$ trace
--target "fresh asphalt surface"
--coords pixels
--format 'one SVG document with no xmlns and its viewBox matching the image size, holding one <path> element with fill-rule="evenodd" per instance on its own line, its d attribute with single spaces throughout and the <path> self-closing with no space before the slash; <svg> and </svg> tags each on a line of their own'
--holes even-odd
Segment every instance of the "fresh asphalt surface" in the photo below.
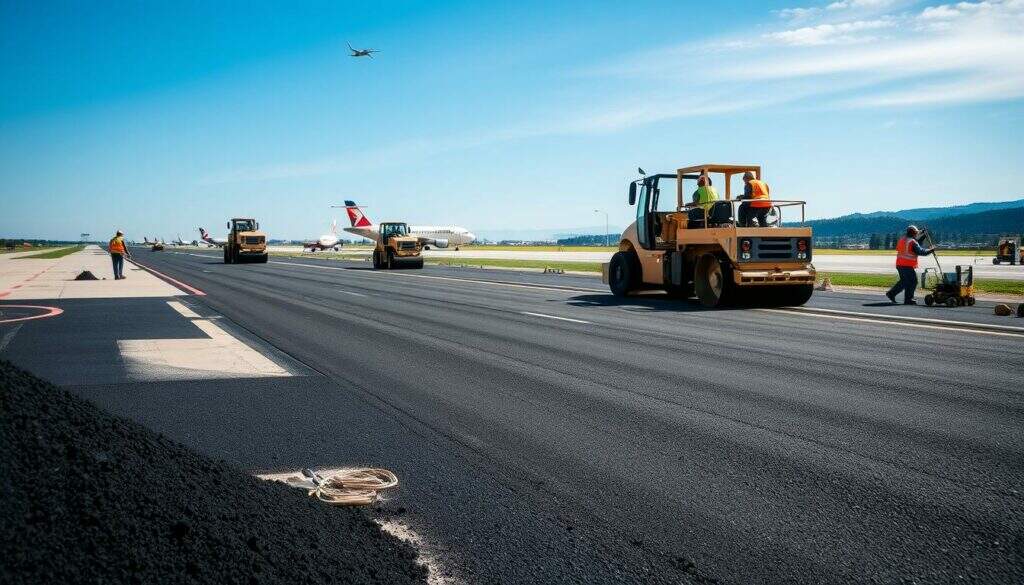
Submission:
<svg viewBox="0 0 1024 585">
<path fill-rule="evenodd" d="M 1024 580 L 1024 336 L 949 329 L 916 321 L 912 327 L 848 314 L 778 310 L 709 310 L 655 296 L 616 299 L 594 278 L 429 267 L 420 271 L 371 271 L 367 263 L 274 258 L 268 265 L 223 265 L 217 253 L 138 252 L 140 262 L 207 293 L 180 298 L 202 316 L 219 317 L 252 338 L 244 340 L 295 364 L 296 377 L 123 384 L 101 376 L 95 384 L 70 386 L 77 392 L 200 450 L 255 471 L 368 464 L 392 468 L 403 483 L 382 512 L 410 525 L 445 572 L 465 582 L 836 582 L 950 582 L 962 578 L 1005 584 Z M 61 317 L 26 322 L 1 355 L 43 376 L 74 383 L 53 355 L 84 329 L 68 325 L 75 310 L 101 330 L 103 310 L 84 301 L 41 302 L 66 309 Z M 1024 320 L 990 317 L 991 303 L 957 309 L 883 306 L 879 295 L 821 293 L 808 305 L 813 308 L 1024 327 Z M 140 301 L 138 316 L 130 303 L 121 309 L 141 331 L 157 309 Z"/>
</svg>

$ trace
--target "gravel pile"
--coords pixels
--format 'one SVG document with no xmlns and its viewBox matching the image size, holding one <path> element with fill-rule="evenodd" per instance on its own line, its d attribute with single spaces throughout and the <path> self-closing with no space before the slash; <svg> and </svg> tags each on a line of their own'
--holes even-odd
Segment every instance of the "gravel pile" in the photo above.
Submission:
<svg viewBox="0 0 1024 585">
<path fill-rule="evenodd" d="M 306 496 L 303 491 L 254 478 L 238 469 L 200 455 L 133 422 L 109 415 L 91 404 L 0 359 L 0 583 L 289 583 L 425 583 L 427 570 L 416 563 L 413 548 L 381 531 L 363 508 L 331 508 Z"/>
</svg>

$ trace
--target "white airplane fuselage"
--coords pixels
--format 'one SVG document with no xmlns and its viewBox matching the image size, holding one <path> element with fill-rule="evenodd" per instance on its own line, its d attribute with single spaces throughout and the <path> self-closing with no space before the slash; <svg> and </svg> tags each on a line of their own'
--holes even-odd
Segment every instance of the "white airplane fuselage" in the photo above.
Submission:
<svg viewBox="0 0 1024 585">
<path fill-rule="evenodd" d="M 446 240 L 449 248 L 471 243 L 476 240 L 476 235 L 465 228 L 457 226 L 415 226 L 409 225 L 410 236 L 435 240 Z M 376 223 L 361 227 L 345 227 L 345 231 L 377 242 L 379 238 L 379 227 Z"/>
</svg>

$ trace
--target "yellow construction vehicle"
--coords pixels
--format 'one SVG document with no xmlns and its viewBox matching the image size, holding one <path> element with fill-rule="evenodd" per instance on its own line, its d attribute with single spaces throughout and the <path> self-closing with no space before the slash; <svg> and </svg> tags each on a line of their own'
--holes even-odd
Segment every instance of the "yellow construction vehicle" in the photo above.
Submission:
<svg viewBox="0 0 1024 585">
<path fill-rule="evenodd" d="M 227 240 L 223 248 L 224 262 L 228 264 L 246 262 L 266 263 L 268 261 L 267 240 L 265 233 L 259 231 L 259 224 L 255 219 L 247 218 L 234 218 L 227 222 L 229 233 Z"/>
<path fill-rule="evenodd" d="M 403 222 L 380 222 L 379 227 L 379 232 L 372 258 L 374 269 L 385 268 L 389 269 L 402 268 L 422 268 L 424 263 L 422 255 L 423 244 L 420 238 L 411 235 L 407 224 Z"/>
<path fill-rule="evenodd" d="M 636 205 L 636 220 L 622 234 L 617 252 L 602 268 L 603 280 L 617 297 L 645 289 L 661 289 L 678 298 L 697 296 L 703 305 L 713 307 L 733 303 L 749 303 L 778 306 L 802 305 L 811 298 L 816 272 L 812 264 L 812 232 L 810 227 L 783 227 L 783 210 L 799 211 L 799 223 L 803 224 L 805 201 L 771 199 L 767 225 L 754 227 L 739 226 L 736 220 L 741 205 L 750 203 L 732 199 L 733 181 L 739 182 L 743 174 L 749 172 L 758 179 L 762 177 L 760 166 L 705 164 L 681 168 L 674 173 L 644 175 L 629 185 L 629 205 Z M 715 186 L 724 186 L 724 199 L 703 205 L 684 201 L 684 193 L 693 188 L 701 174 L 706 174 Z"/>
</svg>

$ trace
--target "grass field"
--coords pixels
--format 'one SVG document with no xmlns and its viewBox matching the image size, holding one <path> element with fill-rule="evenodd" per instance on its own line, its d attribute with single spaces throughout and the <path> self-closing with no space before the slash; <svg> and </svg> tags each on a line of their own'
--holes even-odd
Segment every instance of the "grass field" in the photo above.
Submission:
<svg viewBox="0 0 1024 585">
<path fill-rule="evenodd" d="M 895 284 L 896 275 L 825 272 L 818 272 L 819 278 L 829 277 L 833 285 L 842 286 L 858 286 L 884 288 L 888 288 Z M 975 279 L 975 288 L 977 292 L 982 293 L 1014 295 L 1024 296 L 1024 281 L 1001 279 Z"/>
<path fill-rule="evenodd" d="M 895 250 L 859 250 L 814 248 L 814 255 L 868 255 L 895 256 Z M 937 252 L 942 256 L 969 256 L 992 257 L 996 254 L 994 250 L 945 250 L 941 249 Z"/>
<path fill-rule="evenodd" d="M 63 257 L 82 250 L 84 249 L 84 245 L 78 245 L 69 247 L 52 249 L 51 250 L 25 256 L 21 256 L 14 259 L 54 259 Z"/>
</svg>

